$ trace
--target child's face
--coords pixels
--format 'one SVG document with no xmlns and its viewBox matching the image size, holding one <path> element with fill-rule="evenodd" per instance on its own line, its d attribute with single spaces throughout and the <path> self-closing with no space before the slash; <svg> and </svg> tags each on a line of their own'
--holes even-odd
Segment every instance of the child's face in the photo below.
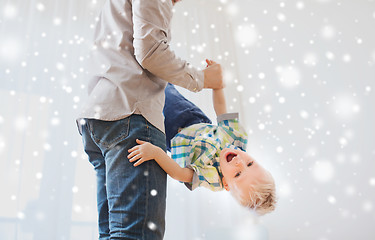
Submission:
<svg viewBox="0 0 375 240">
<path fill-rule="evenodd" d="M 229 186 L 233 186 L 235 183 L 241 191 L 249 192 L 251 184 L 266 182 L 270 181 L 270 173 L 266 170 L 256 161 L 249 155 L 245 152 L 241 150 L 225 148 L 221 151 L 220 156 L 220 165 L 223 176 L 223 182 L 225 189 L 229 191 Z"/>
</svg>

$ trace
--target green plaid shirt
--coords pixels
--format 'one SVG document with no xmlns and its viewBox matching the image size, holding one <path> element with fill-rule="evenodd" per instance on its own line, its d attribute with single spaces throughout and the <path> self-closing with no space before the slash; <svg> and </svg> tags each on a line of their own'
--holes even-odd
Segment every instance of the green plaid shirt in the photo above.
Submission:
<svg viewBox="0 0 375 240">
<path fill-rule="evenodd" d="M 186 167 L 194 170 L 193 179 L 191 183 L 185 183 L 188 188 L 192 190 L 199 186 L 203 186 L 208 188 L 213 191 L 218 191 L 223 189 L 222 179 L 222 175 L 219 162 L 219 156 L 222 149 L 227 148 L 240 148 L 245 151 L 247 143 L 247 135 L 245 131 L 238 122 L 238 113 L 222 114 L 218 118 L 218 125 L 215 125 L 203 123 L 192 125 L 179 132 L 171 141 L 171 153 L 172 159 L 178 163 L 182 167 Z"/>
</svg>

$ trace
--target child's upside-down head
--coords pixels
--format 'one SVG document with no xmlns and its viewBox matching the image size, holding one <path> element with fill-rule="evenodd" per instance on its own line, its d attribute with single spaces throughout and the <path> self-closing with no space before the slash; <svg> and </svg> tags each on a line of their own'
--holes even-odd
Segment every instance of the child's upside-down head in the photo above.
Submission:
<svg viewBox="0 0 375 240">
<path fill-rule="evenodd" d="M 223 176 L 222 180 L 225 189 L 230 192 L 241 205 L 255 210 L 260 215 L 268 213 L 274 210 L 276 202 L 275 185 L 272 175 L 247 153 L 239 149 L 225 148 L 220 152 L 219 160 L 220 162 L 220 166 Z"/>
</svg>

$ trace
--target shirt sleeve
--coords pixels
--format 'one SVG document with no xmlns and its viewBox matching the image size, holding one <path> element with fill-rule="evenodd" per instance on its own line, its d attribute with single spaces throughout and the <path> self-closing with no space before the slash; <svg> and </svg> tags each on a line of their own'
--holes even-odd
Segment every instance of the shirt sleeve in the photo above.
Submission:
<svg viewBox="0 0 375 240">
<path fill-rule="evenodd" d="M 191 190 L 194 190 L 195 188 L 203 186 L 213 191 L 219 191 L 223 189 L 221 179 L 218 168 L 219 166 L 217 159 L 215 159 L 217 151 L 217 146 L 215 146 L 211 143 L 207 141 L 202 137 L 202 140 L 198 137 L 192 147 L 191 160 L 190 164 L 186 166 L 194 171 L 193 179 L 191 183 L 184 184 Z"/>
<path fill-rule="evenodd" d="M 228 120 L 237 120 L 238 123 L 239 114 L 237 113 L 225 113 L 223 114 L 222 114 L 218 116 L 217 117 L 217 122 L 218 124 L 223 121 Z"/>
<path fill-rule="evenodd" d="M 239 114 L 237 113 L 225 113 L 227 114 L 222 114 L 217 117 L 218 125 L 225 133 L 224 135 L 225 141 L 231 143 L 229 144 L 240 148 L 244 151 L 246 151 L 247 145 L 247 139 L 248 137 L 246 132 L 244 128 L 240 125 L 238 120 Z"/>
<path fill-rule="evenodd" d="M 221 179 L 218 173 L 218 171 L 214 166 L 210 166 L 208 165 L 199 167 L 195 165 L 190 165 L 187 167 L 194 170 L 193 179 L 191 183 L 185 183 L 186 187 L 191 190 L 193 190 L 197 188 L 198 187 L 205 187 L 213 191 L 219 191 L 223 190 Z"/>
<path fill-rule="evenodd" d="M 172 3 L 170 0 L 164 1 L 136 0 L 132 0 L 133 26 L 134 36 L 133 44 L 135 52 L 135 56 L 138 62 L 142 67 L 163 80 L 195 92 L 199 91 L 203 88 L 204 80 L 204 72 L 198 70 L 185 61 L 177 57 L 174 52 L 170 49 L 169 43 L 170 39 L 170 23 L 172 16 Z"/>
</svg>

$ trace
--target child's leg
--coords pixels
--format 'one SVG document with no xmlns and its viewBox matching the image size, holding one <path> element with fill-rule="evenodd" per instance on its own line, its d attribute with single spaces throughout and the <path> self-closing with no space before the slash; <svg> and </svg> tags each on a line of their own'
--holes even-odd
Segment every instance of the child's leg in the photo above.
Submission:
<svg viewBox="0 0 375 240">
<path fill-rule="evenodd" d="M 183 128 L 199 123 L 212 123 L 210 119 L 195 105 L 180 94 L 172 84 L 168 83 L 168 84 L 165 90 L 165 105 L 163 111 L 165 119 L 164 122 L 166 134 L 166 138 L 167 148 L 170 152 L 170 142 L 173 137 L 177 134 L 179 129 Z"/>
</svg>

